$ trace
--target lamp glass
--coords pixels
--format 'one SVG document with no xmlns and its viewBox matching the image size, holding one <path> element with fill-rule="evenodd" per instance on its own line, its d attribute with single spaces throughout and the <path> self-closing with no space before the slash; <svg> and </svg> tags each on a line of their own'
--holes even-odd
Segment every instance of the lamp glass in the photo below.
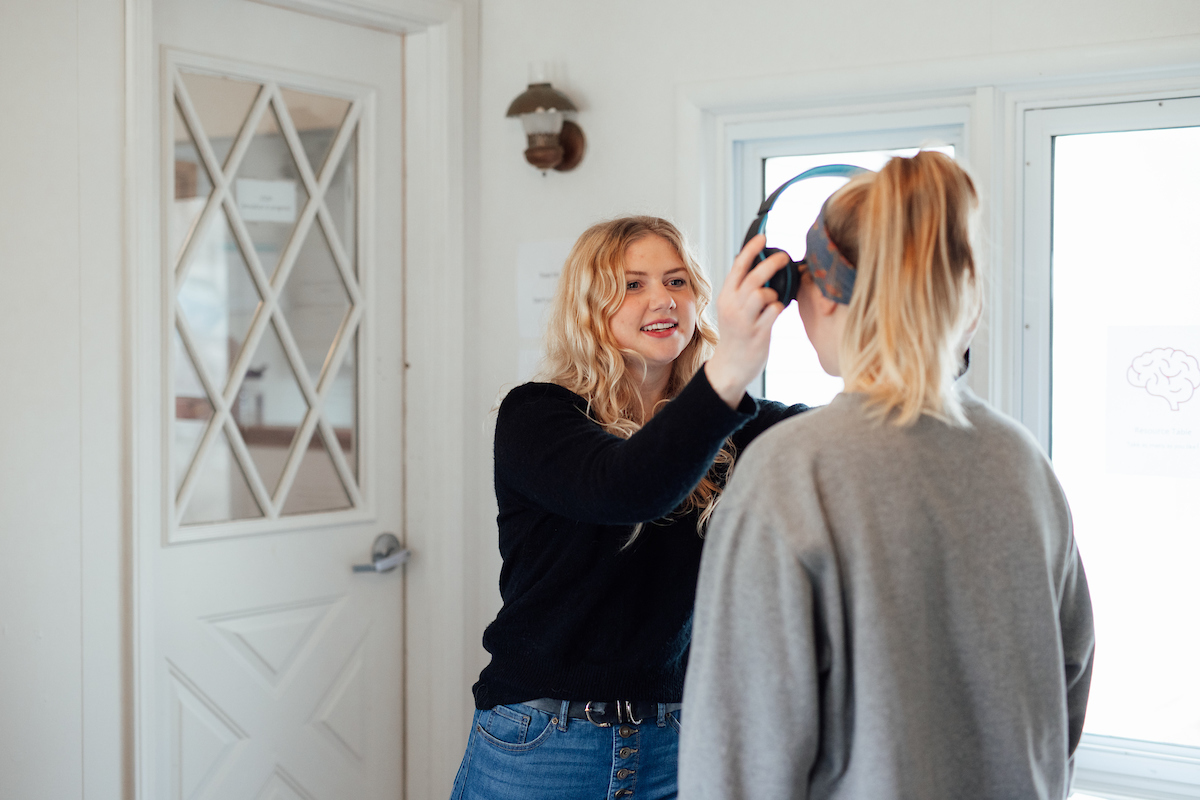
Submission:
<svg viewBox="0 0 1200 800">
<path fill-rule="evenodd" d="M 553 110 L 540 110 L 535 112 L 520 115 L 521 122 L 527 135 L 540 134 L 557 134 L 561 132 L 564 119 L 564 115 L 561 111 Z"/>
</svg>

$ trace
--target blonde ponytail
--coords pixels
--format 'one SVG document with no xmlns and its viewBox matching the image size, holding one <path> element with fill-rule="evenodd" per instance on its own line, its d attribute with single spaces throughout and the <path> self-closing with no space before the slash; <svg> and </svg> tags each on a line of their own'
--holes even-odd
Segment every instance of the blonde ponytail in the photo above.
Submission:
<svg viewBox="0 0 1200 800">
<path fill-rule="evenodd" d="M 874 415 L 898 426 L 912 425 L 923 413 L 954 424 L 967 424 L 954 383 L 961 366 L 960 340 L 981 306 L 981 284 L 970 244 L 970 215 L 978 200 L 971 177 L 949 157 L 936 152 L 922 152 L 911 158 L 893 158 L 877 173 L 856 177 L 829 200 L 826 217 L 830 238 L 857 268 L 849 314 L 840 345 L 839 362 L 847 391 L 863 392 Z"/>
</svg>

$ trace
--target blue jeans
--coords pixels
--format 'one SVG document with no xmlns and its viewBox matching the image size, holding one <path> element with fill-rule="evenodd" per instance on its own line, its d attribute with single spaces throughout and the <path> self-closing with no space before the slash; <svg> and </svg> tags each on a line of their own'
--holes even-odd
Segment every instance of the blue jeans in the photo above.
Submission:
<svg viewBox="0 0 1200 800">
<path fill-rule="evenodd" d="M 657 719 L 648 718 L 638 725 L 627 724 L 601 728 L 586 720 L 568 719 L 562 714 L 552 715 L 520 703 L 476 711 L 472 730 L 450 800 L 600 800 L 674 800 L 677 795 L 677 778 L 680 713 L 668 713 L 660 703 Z"/>
</svg>

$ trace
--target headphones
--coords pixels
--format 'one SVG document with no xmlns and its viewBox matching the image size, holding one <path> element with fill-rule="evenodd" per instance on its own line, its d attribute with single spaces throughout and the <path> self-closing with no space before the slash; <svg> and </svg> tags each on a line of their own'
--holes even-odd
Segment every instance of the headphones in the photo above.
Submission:
<svg viewBox="0 0 1200 800">
<path fill-rule="evenodd" d="M 856 175 L 871 171 L 864 168 L 845 164 L 834 164 L 820 166 L 804 171 L 780 186 L 761 204 L 756 218 L 749 227 L 743 243 L 743 248 L 754 236 L 765 232 L 768 215 L 779 196 L 788 188 L 798 182 L 809 178 L 822 177 L 841 177 L 850 178 Z M 789 262 L 781 269 L 764 285 L 775 290 L 779 298 L 786 306 L 795 298 L 799 289 L 801 272 L 807 260 L 791 261 L 789 253 Z M 775 253 L 785 252 L 778 248 L 766 247 L 757 254 L 751 268 Z"/>
</svg>

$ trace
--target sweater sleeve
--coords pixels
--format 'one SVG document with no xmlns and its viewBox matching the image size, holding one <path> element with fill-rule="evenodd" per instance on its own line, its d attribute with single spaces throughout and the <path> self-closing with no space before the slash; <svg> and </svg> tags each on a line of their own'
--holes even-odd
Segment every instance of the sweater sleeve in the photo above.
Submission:
<svg viewBox="0 0 1200 800">
<path fill-rule="evenodd" d="M 821 727 L 820 704 L 821 647 L 818 643 L 816 586 L 769 516 L 745 502 L 744 495 L 725 498 L 715 517 L 703 554 L 688 671 L 685 684 L 681 742 L 679 797 L 683 800 L 753 800 L 800 799 L 808 797 L 808 777 L 817 757 Z M 739 473 L 734 485 L 747 476 Z"/>
<path fill-rule="evenodd" d="M 803 412 L 813 410 L 808 406 L 803 404 L 787 405 L 774 401 L 763 399 L 757 399 L 757 414 L 734 435 L 733 439 L 739 453 L 747 447 L 753 440 L 776 424 Z"/>
<path fill-rule="evenodd" d="M 1072 535 L 1062 587 L 1059 614 L 1063 646 L 1069 732 L 1068 753 L 1072 758 L 1081 738 L 1090 687 L 1094 649 L 1094 633 L 1092 609 L 1087 581 L 1077 547 Z"/>
<path fill-rule="evenodd" d="M 641 429 L 627 439 L 608 433 L 586 413 L 582 398 L 561 387 L 548 384 L 527 384 L 513 390 L 501 405 L 496 426 L 495 459 L 498 492 L 501 485 L 520 493 L 538 507 L 567 518 L 592 524 L 625 525 L 662 518 L 680 505 L 709 470 L 725 439 L 756 414 L 755 402 L 747 396 L 736 411 L 720 400 L 701 369 L 689 384 Z"/>
</svg>

